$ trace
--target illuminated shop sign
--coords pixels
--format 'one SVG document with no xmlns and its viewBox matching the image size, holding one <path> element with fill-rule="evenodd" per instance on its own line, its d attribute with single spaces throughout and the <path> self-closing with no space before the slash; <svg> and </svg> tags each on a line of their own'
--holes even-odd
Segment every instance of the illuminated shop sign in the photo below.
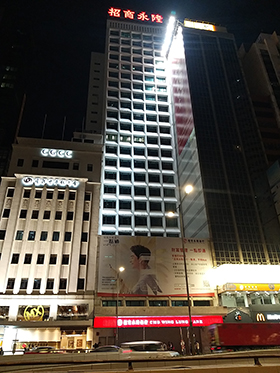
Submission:
<svg viewBox="0 0 280 373">
<path fill-rule="evenodd" d="M 147 14 L 145 11 L 137 12 L 131 10 L 127 10 L 116 8 L 111 7 L 108 11 L 108 13 L 110 17 L 119 18 L 123 18 L 131 20 L 148 21 L 154 22 L 157 23 L 163 23 L 163 18 L 164 17 L 159 14 Z"/>
<path fill-rule="evenodd" d="M 143 316 L 138 317 L 132 316 L 118 317 L 118 319 L 115 317 L 100 317 L 96 316 L 94 320 L 94 328 L 115 328 L 116 326 L 125 328 L 134 327 L 185 327 L 189 326 L 189 316 L 148 316 L 147 317 Z M 192 320 L 193 326 L 201 327 L 210 325 L 215 324 L 220 324 L 224 322 L 222 316 L 216 315 L 206 315 L 204 316 L 192 316 Z"/>
<path fill-rule="evenodd" d="M 184 20 L 184 27 L 199 29 L 210 31 L 216 31 L 216 27 L 214 25 L 200 22 L 196 22 L 188 20 Z"/>
<path fill-rule="evenodd" d="M 54 157 L 63 158 L 72 158 L 73 154 L 73 152 L 72 150 L 54 149 L 43 148 L 41 151 L 41 155 L 45 157 L 51 157 L 56 158 Z"/>
<path fill-rule="evenodd" d="M 280 319 L 280 313 L 275 312 L 273 313 L 263 312 L 259 312 L 257 313 L 256 314 L 256 321 L 259 322 L 275 322 L 279 323 Z"/>
<path fill-rule="evenodd" d="M 265 322 L 266 321 L 265 317 L 263 313 L 257 313 L 256 316 L 256 321 L 259 322 Z"/>
<path fill-rule="evenodd" d="M 260 284 L 256 283 L 228 283 L 224 285 L 223 286 L 223 290 L 226 291 L 268 291 L 266 292 L 273 291 L 280 291 L 280 284 L 274 283 L 269 283 L 265 284 L 265 283 Z"/>
<path fill-rule="evenodd" d="M 79 185 L 79 181 L 74 179 L 70 179 L 50 178 L 45 177 L 47 178 L 36 177 L 27 176 L 23 177 L 22 182 L 24 186 L 30 186 L 34 185 L 37 187 L 44 187 L 45 185 L 51 187 L 62 187 L 77 188 Z"/>
<path fill-rule="evenodd" d="M 44 307 L 41 305 L 37 306 L 27 306 L 24 310 L 24 320 L 27 321 L 41 321 L 43 320 L 44 312 Z"/>
</svg>

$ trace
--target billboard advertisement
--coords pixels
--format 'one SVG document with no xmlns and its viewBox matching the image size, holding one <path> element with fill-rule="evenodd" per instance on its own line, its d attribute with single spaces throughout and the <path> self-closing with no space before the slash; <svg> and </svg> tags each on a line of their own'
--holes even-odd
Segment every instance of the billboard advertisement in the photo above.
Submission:
<svg viewBox="0 0 280 373">
<path fill-rule="evenodd" d="M 155 296 L 186 296 L 186 279 L 185 275 L 182 242 L 181 238 L 151 237 L 117 236 L 100 236 L 99 268 L 98 289 L 99 295 L 114 294 L 124 294 L 134 296 L 148 295 Z M 205 296 L 213 296 L 214 292 L 205 276 L 212 266 L 210 251 L 207 240 L 185 239 L 184 247 L 186 256 L 187 269 L 190 295 Z M 119 271 L 122 266 L 123 271 Z"/>
</svg>

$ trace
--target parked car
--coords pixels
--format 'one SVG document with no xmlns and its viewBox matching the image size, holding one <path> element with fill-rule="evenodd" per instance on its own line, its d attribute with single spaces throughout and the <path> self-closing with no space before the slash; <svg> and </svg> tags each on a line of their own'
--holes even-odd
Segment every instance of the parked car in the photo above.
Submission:
<svg viewBox="0 0 280 373">
<path fill-rule="evenodd" d="M 35 347 L 30 350 L 25 351 L 25 354 L 41 354 L 58 353 L 64 353 L 63 351 L 57 350 L 54 347 L 50 346 L 42 346 L 38 347 Z"/>
</svg>

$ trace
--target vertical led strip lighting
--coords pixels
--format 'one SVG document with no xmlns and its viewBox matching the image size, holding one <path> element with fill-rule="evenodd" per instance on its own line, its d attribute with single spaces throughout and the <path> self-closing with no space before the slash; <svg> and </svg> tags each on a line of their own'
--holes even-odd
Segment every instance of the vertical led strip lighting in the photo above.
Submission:
<svg viewBox="0 0 280 373">
<path fill-rule="evenodd" d="M 163 55 L 161 56 L 167 56 L 167 55 L 169 51 L 174 33 L 175 28 L 177 23 L 175 16 L 170 16 L 169 21 L 167 27 L 165 38 L 163 45 L 161 54 Z"/>
</svg>

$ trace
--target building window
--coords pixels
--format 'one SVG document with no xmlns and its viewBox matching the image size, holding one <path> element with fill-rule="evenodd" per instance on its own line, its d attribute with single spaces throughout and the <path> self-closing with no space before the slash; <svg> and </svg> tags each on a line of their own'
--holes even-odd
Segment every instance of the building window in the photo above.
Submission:
<svg viewBox="0 0 280 373">
<path fill-rule="evenodd" d="M 66 220 L 73 220 L 73 215 L 75 214 L 71 211 L 68 211 L 67 214 Z"/>
<path fill-rule="evenodd" d="M 4 209 L 2 217 L 5 218 L 9 218 L 10 213 L 10 209 Z"/>
<path fill-rule="evenodd" d="M 131 187 L 127 186 L 121 186 L 120 185 L 119 190 L 120 195 L 131 195 Z"/>
<path fill-rule="evenodd" d="M 41 286 L 41 279 L 36 278 L 34 279 L 33 288 L 35 290 L 39 290 Z"/>
<path fill-rule="evenodd" d="M 61 220 L 62 218 L 62 212 L 60 211 L 56 211 L 55 216 L 55 220 Z"/>
<path fill-rule="evenodd" d="M 186 300 L 176 300 L 171 302 L 173 308 L 174 307 L 187 307 L 188 305 L 188 301 Z"/>
<path fill-rule="evenodd" d="M 80 278 L 79 277 L 77 284 L 77 290 L 84 290 L 85 280 L 86 279 Z"/>
<path fill-rule="evenodd" d="M 162 218 L 160 217 L 152 217 L 150 218 L 151 222 L 151 226 L 153 227 L 157 226 L 155 227 L 161 227 L 162 225 Z"/>
<path fill-rule="evenodd" d="M 23 239 L 23 235 L 24 231 L 22 230 L 17 230 L 16 234 L 16 238 L 14 239 L 18 240 L 22 240 Z"/>
<path fill-rule="evenodd" d="M 62 200 L 64 199 L 64 192 L 62 191 L 58 191 L 58 194 L 57 199 Z"/>
<path fill-rule="evenodd" d="M 36 231 L 29 231 L 28 238 L 28 240 L 33 241 L 35 240 Z"/>
<path fill-rule="evenodd" d="M 163 183 L 174 183 L 174 176 L 172 175 L 163 175 Z"/>
<path fill-rule="evenodd" d="M 147 304 L 144 303 L 147 303 L 143 300 L 127 300 L 126 302 L 126 306 L 131 307 L 143 307 Z"/>
<path fill-rule="evenodd" d="M 52 290 L 54 287 L 54 279 L 47 279 L 46 288 L 48 290 Z"/>
<path fill-rule="evenodd" d="M 27 215 L 27 210 L 23 209 L 20 211 L 20 215 L 19 218 L 25 219 Z"/>
<path fill-rule="evenodd" d="M 150 202 L 150 211 L 161 211 L 161 203 L 159 202 Z"/>
<path fill-rule="evenodd" d="M 166 300 L 150 300 L 149 302 L 149 306 L 156 307 L 167 307 L 168 305 L 168 301 Z"/>
<path fill-rule="evenodd" d="M 63 279 L 60 279 L 59 285 L 59 289 L 62 290 L 66 290 L 67 284 L 67 279 L 61 278 Z"/>
<path fill-rule="evenodd" d="M 26 290 L 27 288 L 28 283 L 28 279 L 22 279 L 20 285 L 20 289 L 22 290 Z"/>
<path fill-rule="evenodd" d="M 56 265 L 57 261 L 57 255 L 56 254 L 52 254 L 51 253 L 50 258 L 49 264 L 52 265 Z"/>
<path fill-rule="evenodd" d="M 64 241 L 68 242 L 71 241 L 72 232 L 65 232 Z"/>
<path fill-rule="evenodd" d="M 31 264 L 32 258 L 32 254 L 25 254 L 24 263 L 25 264 Z"/>
<path fill-rule="evenodd" d="M 139 173 L 134 173 L 134 181 L 143 182 L 147 181 L 146 180 L 146 178 L 145 174 Z"/>
<path fill-rule="evenodd" d="M 49 211 L 44 211 L 43 219 L 48 220 L 50 219 L 51 212 Z"/>
<path fill-rule="evenodd" d="M 119 216 L 119 224 L 121 225 L 130 226 L 131 224 L 131 217 L 129 216 Z"/>
<path fill-rule="evenodd" d="M 32 212 L 31 219 L 38 219 L 39 214 L 39 210 L 33 210 Z"/>
<path fill-rule="evenodd" d="M 104 193 L 109 194 L 116 194 L 116 186 L 110 185 L 104 185 Z"/>
<path fill-rule="evenodd" d="M 157 174 L 149 174 L 148 176 L 150 184 L 151 183 L 159 183 L 160 181 L 160 176 Z"/>
<path fill-rule="evenodd" d="M 135 196 L 141 196 L 139 195 L 143 196 L 146 196 L 146 188 L 144 187 L 134 187 L 134 190 Z"/>
<path fill-rule="evenodd" d="M 69 200 L 75 200 L 76 194 L 75 192 L 70 192 L 69 195 Z"/>
<path fill-rule="evenodd" d="M 43 231 L 41 232 L 40 241 L 46 241 L 47 240 L 48 232 L 47 231 Z"/>
<path fill-rule="evenodd" d="M 12 255 L 11 264 L 18 264 L 19 260 L 19 254 L 14 254 Z"/>
<path fill-rule="evenodd" d="M 112 209 L 116 208 L 116 201 L 110 200 L 104 200 L 103 203 L 103 208 L 114 208 Z"/>
<path fill-rule="evenodd" d="M 13 197 L 14 195 L 14 188 L 8 188 L 7 195 L 7 197 Z"/>
<path fill-rule="evenodd" d="M 149 188 L 149 195 L 152 196 L 160 196 L 160 189 L 158 188 Z"/>
<path fill-rule="evenodd" d="M 174 189 L 170 189 L 164 188 L 164 197 L 175 197 L 175 191 Z"/>
<path fill-rule="evenodd" d="M 7 282 L 7 290 L 12 290 L 14 289 L 15 279 L 16 278 L 9 278 Z"/>
<path fill-rule="evenodd" d="M 120 200 L 119 203 L 119 208 L 125 210 L 131 210 L 131 203 L 130 201 L 126 201 Z"/>
<path fill-rule="evenodd" d="M 37 168 L 39 164 L 39 161 L 37 160 L 33 160 L 32 163 L 32 167 Z"/>
<path fill-rule="evenodd" d="M 22 167 L 24 163 L 24 159 L 18 159 L 17 161 L 17 165 L 18 167 Z"/>
<path fill-rule="evenodd" d="M 25 198 L 29 198 L 30 196 L 30 192 L 32 192 L 28 189 L 25 189 L 24 192 L 23 197 Z"/>
<path fill-rule="evenodd" d="M 85 201 L 90 201 L 91 199 L 91 193 L 85 193 Z"/>
<path fill-rule="evenodd" d="M 93 164 L 87 164 L 87 170 L 88 172 L 92 172 L 93 170 Z"/>
<path fill-rule="evenodd" d="M 45 255 L 43 254 L 38 254 L 37 259 L 37 263 L 35 264 L 40 264 L 40 265 L 44 264 L 44 259 Z"/>
<path fill-rule="evenodd" d="M 140 216 L 136 216 L 135 219 L 135 225 L 138 226 L 147 226 L 147 218 L 145 217 Z"/>
<path fill-rule="evenodd" d="M 6 232 L 6 230 L 0 230 L 0 240 L 4 240 Z"/>
<path fill-rule="evenodd" d="M 79 170 L 79 163 L 73 163 L 73 170 Z"/>
<path fill-rule="evenodd" d="M 179 227 L 178 226 L 178 222 L 176 217 L 174 217 L 168 218 L 167 216 L 166 223 L 166 227 L 171 228 Z"/>
<path fill-rule="evenodd" d="M 64 254 L 62 257 L 62 265 L 68 265 L 69 263 L 69 255 Z"/>
<path fill-rule="evenodd" d="M 115 224 L 115 216 L 107 215 L 103 215 L 103 224 Z"/>
<path fill-rule="evenodd" d="M 135 201 L 135 210 L 147 211 L 146 210 L 146 202 L 140 201 Z"/>
<path fill-rule="evenodd" d="M 83 221 L 89 221 L 89 212 L 83 212 Z"/>
<path fill-rule="evenodd" d="M 86 265 L 86 255 L 81 254 L 79 260 L 79 265 Z"/>
<path fill-rule="evenodd" d="M 61 232 L 55 231 L 53 233 L 52 241 L 59 241 L 59 237 L 60 233 Z"/>
<path fill-rule="evenodd" d="M 40 199 L 42 195 L 42 191 L 40 190 L 36 190 L 35 193 L 35 198 Z"/>
<path fill-rule="evenodd" d="M 88 232 L 82 232 L 81 238 L 81 242 L 87 242 L 88 240 Z"/>
<path fill-rule="evenodd" d="M 53 197 L 53 192 L 51 191 L 47 191 L 46 199 L 47 198 L 48 199 L 52 199 Z"/>
</svg>

